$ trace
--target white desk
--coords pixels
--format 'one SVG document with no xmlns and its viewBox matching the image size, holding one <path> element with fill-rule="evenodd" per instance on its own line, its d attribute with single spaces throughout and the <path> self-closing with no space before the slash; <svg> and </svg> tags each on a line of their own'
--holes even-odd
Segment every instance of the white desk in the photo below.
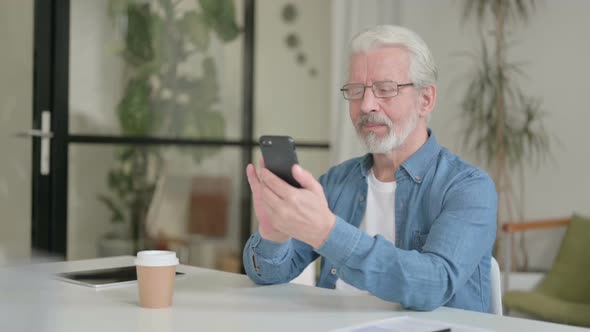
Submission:
<svg viewBox="0 0 590 332">
<path fill-rule="evenodd" d="M 529 320 L 497 316 L 447 308 L 440 308 L 432 312 L 401 311 L 398 305 L 382 301 L 372 296 L 359 294 L 348 294 L 336 291 L 292 284 L 269 286 L 255 286 L 246 276 L 180 265 L 178 270 L 188 274 L 177 281 L 173 307 L 166 309 L 141 309 L 137 303 L 137 290 L 135 285 L 125 286 L 97 291 L 93 289 L 50 279 L 48 273 L 121 266 L 133 263 L 133 257 L 114 258 L 42 264 L 0 270 L 0 331 L 114 331 L 258 331 L 323 331 L 401 315 L 446 321 L 501 331 L 574 331 L 583 329 Z M 22 274 L 23 268 L 34 273 Z"/>
</svg>

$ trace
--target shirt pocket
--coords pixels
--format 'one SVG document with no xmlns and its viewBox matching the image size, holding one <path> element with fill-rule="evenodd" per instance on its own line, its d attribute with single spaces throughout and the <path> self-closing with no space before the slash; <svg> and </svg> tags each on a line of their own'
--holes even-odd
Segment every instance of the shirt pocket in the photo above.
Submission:
<svg viewBox="0 0 590 332">
<path fill-rule="evenodd" d="M 414 234 L 413 244 L 414 248 L 411 248 L 421 252 L 422 252 L 423 248 L 428 237 L 429 233 L 422 233 L 419 231 L 415 231 Z"/>
</svg>

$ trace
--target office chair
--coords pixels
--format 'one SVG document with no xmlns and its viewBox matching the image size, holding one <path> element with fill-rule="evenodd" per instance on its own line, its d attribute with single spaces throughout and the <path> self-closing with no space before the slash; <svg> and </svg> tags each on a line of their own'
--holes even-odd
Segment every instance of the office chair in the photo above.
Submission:
<svg viewBox="0 0 590 332">
<path fill-rule="evenodd" d="M 490 275 L 490 285 L 491 295 L 490 299 L 491 313 L 502 316 L 503 315 L 502 300 L 501 275 L 499 266 L 495 258 L 491 256 Z"/>
<path fill-rule="evenodd" d="M 507 224 L 503 226 L 504 231 L 509 233 L 517 231 L 567 225 L 568 229 L 563 239 L 556 259 L 552 267 L 540 284 L 532 291 L 511 291 L 506 293 L 502 299 L 507 310 L 514 310 L 531 316 L 538 319 L 560 323 L 590 327 L 590 284 L 589 280 L 590 268 L 590 218 L 585 218 L 574 214 L 569 220 L 552 220 L 527 223 L 515 224 Z"/>
</svg>

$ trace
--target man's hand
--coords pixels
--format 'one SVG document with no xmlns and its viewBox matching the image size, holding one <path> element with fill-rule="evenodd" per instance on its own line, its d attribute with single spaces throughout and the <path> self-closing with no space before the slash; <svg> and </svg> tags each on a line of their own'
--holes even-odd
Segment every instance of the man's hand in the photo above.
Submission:
<svg viewBox="0 0 590 332">
<path fill-rule="evenodd" d="M 322 246 L 335 224 L 337 218 L 330 210 L 321 184 L 314 178 L 312 174 L 302 168 L 298 165 L 294 165 L 292 169 L 293 176 L 302 185 L 301 189 L 295 188 L 282 180 L 266 168 L 262 168 L 260 172 L 261 185 L 261 203 L 264 208 L 266 220 L 279 232 L 290 236 L 306 243 L 316 249 Z"/>
<path fill-rule="evenodd" d="M 263 204 L 261 195 L 263 186 L 257 173 L 255 167 L 251 164 L 249 164 L 246 170 L 248 181 L 252 192 L 255 214 L 259 222 L 259 232 L 262 238 L 276 242 L 284 242 L 288 240 L 289 236 L 282 233 L 273 227 L 269 220 Z M 262 168 L 264 168 L 264 163 L 262 158 L 259 159 Z"/>
</svg>

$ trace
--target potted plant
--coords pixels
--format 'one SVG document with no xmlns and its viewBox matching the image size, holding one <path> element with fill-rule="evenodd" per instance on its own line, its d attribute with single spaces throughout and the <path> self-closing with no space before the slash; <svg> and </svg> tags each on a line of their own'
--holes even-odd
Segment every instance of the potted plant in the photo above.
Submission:
<svg viewBox="0 0 590 332">
<path fill-rule="evenodd" d="M 534 7 L 534 1 L 518 0 L 467 0 L 463 8 L 464 18 L 475 17 L 480 28 L 481 48 L 479 55 L 472 55 L 476 67 L 467 80 L 467 88 L 461 104 L 462 115 L 466 120 L 465 136 L 461 138 L 469 148 L 474 149 L 492 171 L 492 177 L 497 187 L 499 207 L 498 216 L 498 225 L 507 220 L 522 220 L 522 198 L 515 194 L 512 173 L 520 170 L 521 186 L 524 172 L 523 167 L 526 162 L 542 161 L 550 151 L 549 138 L 543 126 L 543 113 L 539 99 L 526 95 L 516 83 L 515 76 L 524 74 L 520 64 L 508 60 L 509 44 L 507 40 L 508 31 L 512 24 L 526 21 Z M 493 27 L 492 33 L 486 35 L 482 32 L 491 23 Z M 498 243 L 496 241 L 495 256 L 501 254 L 497 249 Z M 526 268 L 526 253 L 524 265 Z"/>
<path fill-rule="evenodd" d="M 219 89 L 216 64 L 208 49 L 212 38 L 216 38 L 223 42 L 230 42 L 241 34 L 235 19 L 235 12 L 232 0 L 203 0 L 195 1 L 196 8 L 188 9 L 178 6 L 181 1 L 165 0 L 152 1 L 110 0 L 109 12 L 123 36 L 123 46 L 120 53 L 125 62 L 124 79 L 126 83 L 125 90 L 116 110 L 122 136 L 147 137 L 151 136 L 176 137 L 188 136 L 209 139 L 219 139 L 224 137 L 225 121 L 218 107 Z M 115 154 L 115 165 L 108 171 L 107 182 L 110 192 L 97 197 L 111 212 L 112 230 L 104 236 L 99 245 L 99 255 L 129 254 L 143 248 L 143 224 L 163 163 L 161 152 L 156 146 L 127 146 L 118 149 Z M 214 147 L 191 152 L 192 158 L 197 163 L 218 151 Z M 197 61 L 201 68 L 200 75 L 180 70 L 190 61 Z"/>
</svg>

